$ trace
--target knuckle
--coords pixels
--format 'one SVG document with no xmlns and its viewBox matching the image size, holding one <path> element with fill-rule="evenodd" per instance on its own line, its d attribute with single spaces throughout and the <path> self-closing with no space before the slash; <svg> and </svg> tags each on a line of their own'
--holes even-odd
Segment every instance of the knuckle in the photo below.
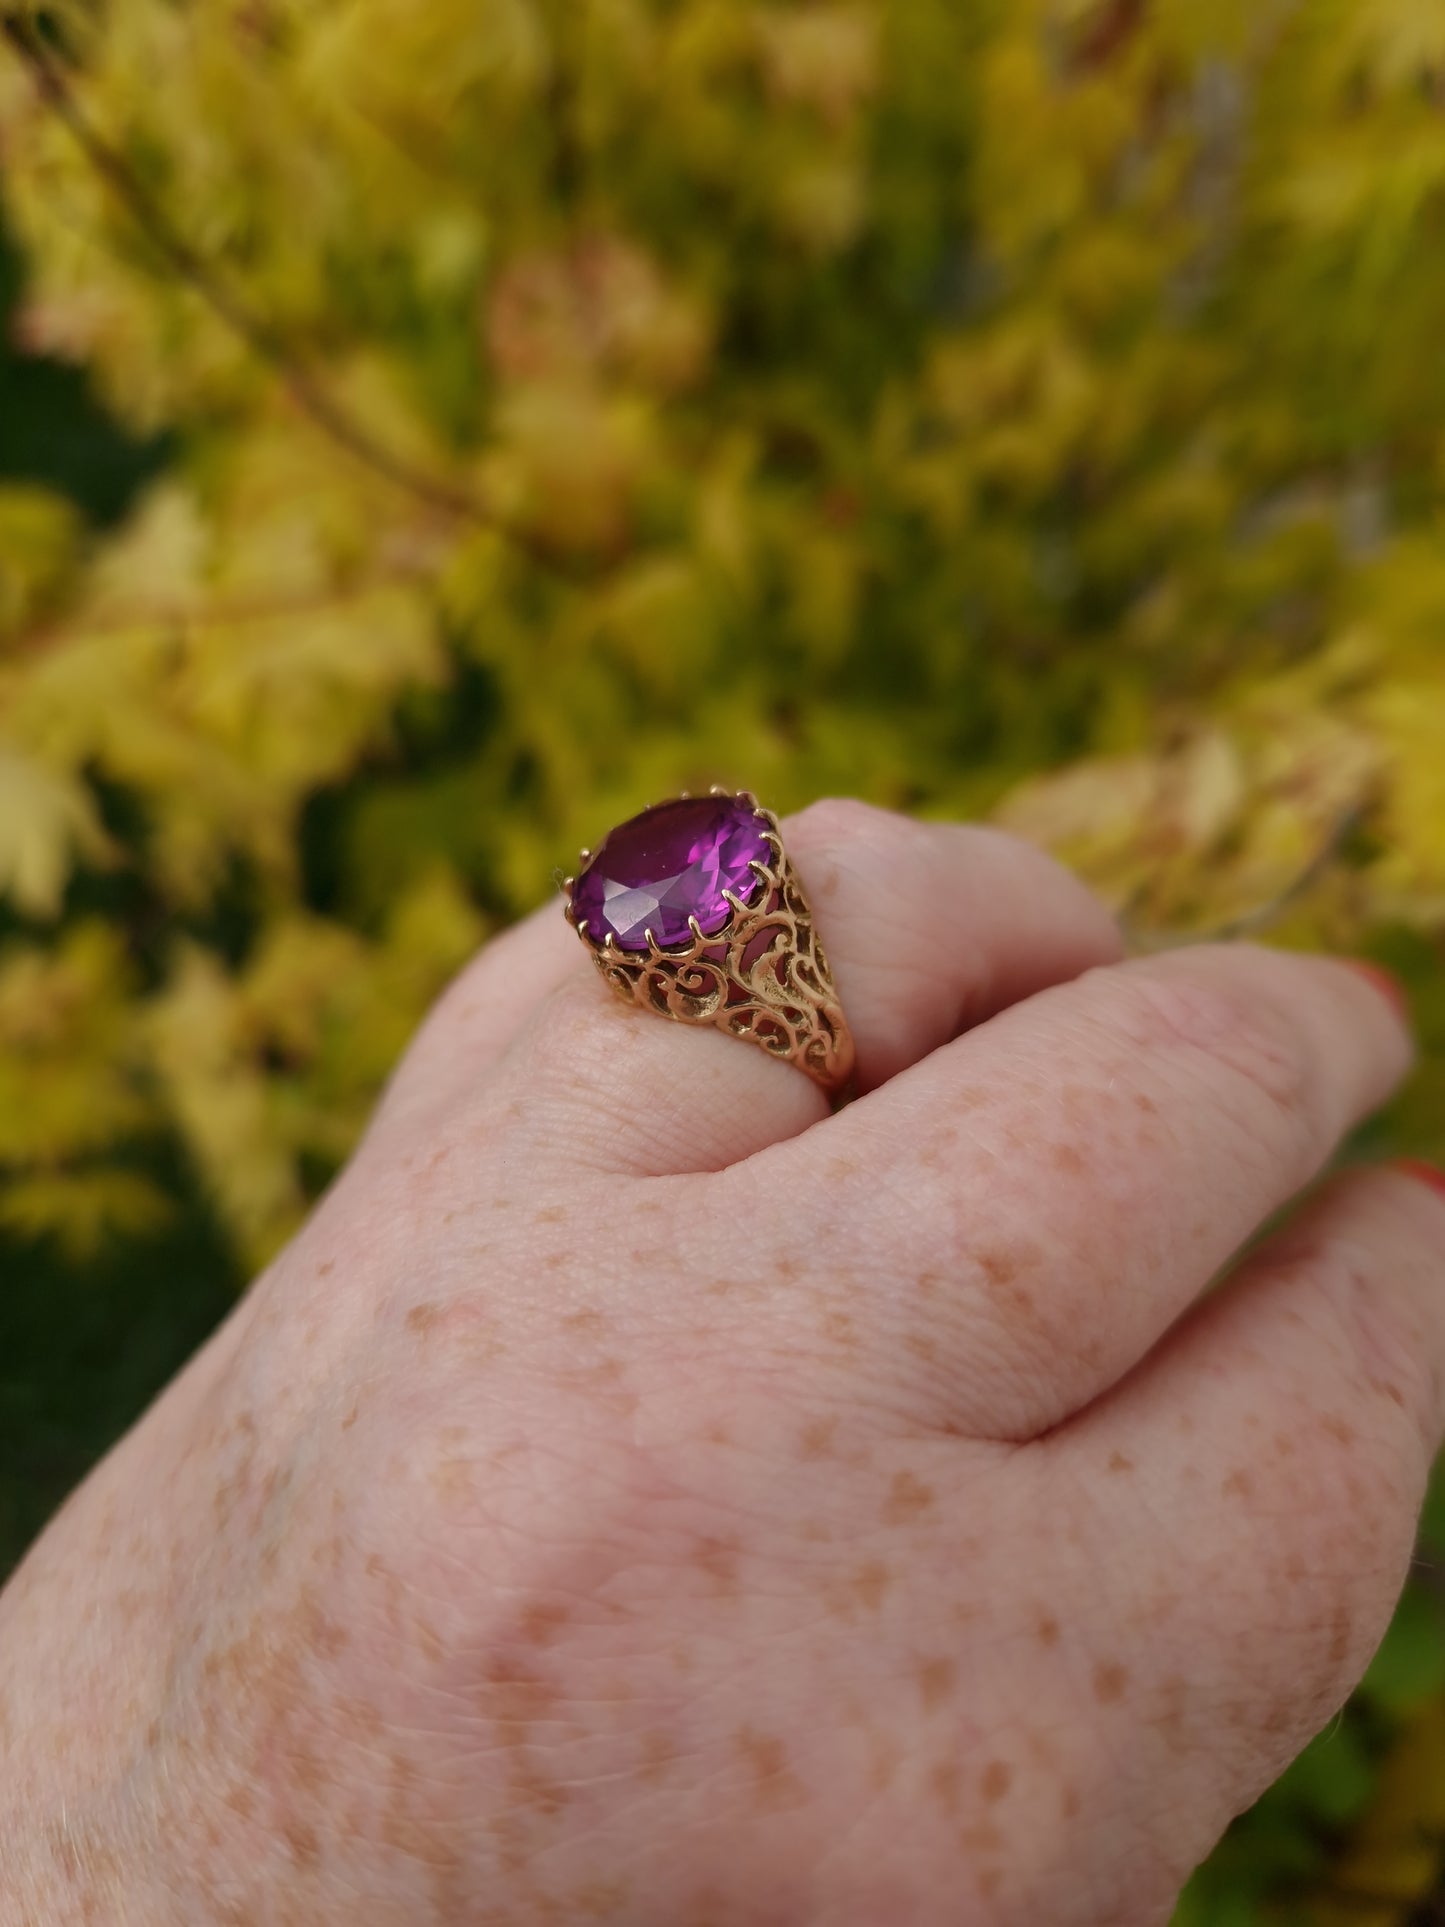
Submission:
<svg viewBox="0 0 1445 1927">
<path fill-rule="evenodd" d="M 1265 1445 L 1251 1507 L 1264 1558 L 1274 1562 L 1283 1591 L 1323 1591 L 1355 1605 L 1367 1616 L 1383 1611 L 1403 1580 L 1427 1477 L 1428 1453 L 1414 1407 L 1420 1394 L 1421 1366 L 1408 1358 L 1405 1337 L 1379 1309 L 1358 1268 L 1338 1258 L 1308 1262 L 1299 1316 L 1316 1330 L 1307 1352 L 1313 1363 L 1280 1387 L 1273 1434 Z"/>
<path fill-rule="evenodd" d="M 814 800 L 793 818 L 793 824 L 821 840 L 868 828 L 878 821 L 901 821 L 892 814 L 854 797 L 830 796 Z"/>
<path fill-rule="evenodd" d="M 1349 1410 L 1351 1423 L 1372 1455 L 1394 1457 L 1409 1480 L 1412 1500 L 1423 1477 L 1426 1445 L 1433 1437 L 1440 1399 L 1438 1346 L 1410 1295 L 1380 1288 L 1380 1265 L 1377 1253 L 1337 1234 L 1304 1260 L 1311 1275 L 1302 1301 L 1318 1320 L 1330 1323 L 1338 1353 L 1335 1384 Z M 1318 1377 L 1305 1392 L 1306 1403 L 1328 1403 Z M 1323 1425 L 1329 1414 L 1315 1413 Z"/>
<path fill-rule="evenodd" d="M 1320 1714 L 1328 1716 L 1360 1677 L 1386 1628 L 1408 1570 L 1411 1536 L 1383 1504 L 1378 1518 L 1368 1508 L 1352 1503 L 1347 1513 L 1322 1511 L 1312 1520 L 1300 1517 L 1275 1528 L 1283 1553 L 1275 1577 L 1276 1598 L 1270 1615 L 1292 1635 L 1300 1681 L 1314 1683 L 1321 1696 Z"/>
<path fill-rule="evenodd" d="M 528 1057 L 532 1069 L 543 1072 L 560 1071 L 572 1079 L 590 1071 L 595 1059 L 610 1053 L 624 1053 L 644 1036 L 638 1025 L 648 1014 L 637 1010 L 609 989 L 591 969 L 584 974 L 579 972 L 551 991 L 528 1029 Z"/>
<path fill-rule="evenodd" d="M 1313 1119 L 1319 1092 L 1318 1074 L 1297 1026 L 1283 1002 L 1235 972 L 1223 969 L 1206 974 L 1195 968 L 1166 968 L 1127 973 L 1122 1024 L 1129 1042 L 1146 1054 L 1161 1052 L 1191 1068 L 1203 1066 L 1210 1077 L 1216 1097 L 1245 1128 L 1257 1134 L 1262 1105 L 1271 1137 L 1281 1125 L 1306 1132 Z"/>
<path fill-rule="evenodd" d="M 870 851 L 897 852 L 903 844 L 924 834 L 923 827 L 912 820 L 853 798 L 830 797 L 817 800 L 790 820 L 785 830 L 789 847 L 797 851 L 813 851 L 833 857 L 846 850 L 861 848 Z"/>
</svg>

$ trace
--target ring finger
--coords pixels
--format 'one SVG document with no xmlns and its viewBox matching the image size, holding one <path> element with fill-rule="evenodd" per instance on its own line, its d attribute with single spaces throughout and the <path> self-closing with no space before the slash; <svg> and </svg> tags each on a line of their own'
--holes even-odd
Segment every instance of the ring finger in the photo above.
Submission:
<svg viewBox="0 0 1445 1927">
<path fill-rule="evenodd" d="M 853 801 L 818 803 L 783 825 L 785 844 L 811 906 L 855 1040 L 859 1085 L 874 1088 L 963 1029 L 1007 1005 L 1120 953 L 1114 919 L 1083 885 L 1040 852 L 998 832 L 966 826 L 921 823 Z M 829 1106 L 822 1090 L 796 1068 L 710 1027 L 669 1022 L 610 995 L 574 939 L 575 964 L 525 1019 L 496 1069 L 490 1097 L 506 1106 L 513 1154 L 568 1168 L 647 1175 L 719 1169 L 823 1119 Z"/>
</svg>

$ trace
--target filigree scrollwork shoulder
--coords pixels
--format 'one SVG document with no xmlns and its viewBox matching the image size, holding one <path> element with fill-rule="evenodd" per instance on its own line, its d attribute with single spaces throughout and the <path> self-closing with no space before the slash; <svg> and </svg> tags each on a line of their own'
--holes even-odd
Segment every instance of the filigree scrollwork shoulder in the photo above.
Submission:
<svg viewBox="0 0 1445 1927">
<path fill-rule="evenodd" d="M 618 995 L 677 1021 L 712 1024 L 800 1067 L 832 1093 L 844 1091 L 853 1076 L 854 1047 L 809 906 L 785 852 L 775 816 L 759 810 L 767 825 L 770 860 L 753 864 L 758 886 L 747 902 L 729 895 L 730 915 L 722 930 L 704 934 L 694 922 L 692 938 L 683 945 L 631 953 L 612 943 L 587 945 L 604 978 Z"/>
</svg>

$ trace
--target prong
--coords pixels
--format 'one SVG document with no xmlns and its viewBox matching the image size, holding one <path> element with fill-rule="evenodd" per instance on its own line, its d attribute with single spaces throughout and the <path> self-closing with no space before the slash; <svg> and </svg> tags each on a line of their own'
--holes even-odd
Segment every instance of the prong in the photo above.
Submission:
<svg viewBox="0 0 1445 1927">
<path fill-rule="evenodd" d="M 682 789 L 677 794 L 678 800 L 690 800 L 692 794 L 690 790 L 686 789 Z"/>
<path fill-rule="evenodd" d="M 587 918 L 576 920 L 573 906 L 569 903 L 565 913 L 570 921 L 572 921 L 579 936 L 585 940 L 589 940 L 589 927 Z"/>
<path fill-rule="evenodd" d="M 561 887 L 569 902 L 573 894 L 576 880 L 575 876 L 567 875 L 562 878 Z"/>
<path fill-rule="evenodd" d="M 735 792 L 736 800 L 746 804 L 757 813 L 763 814 L 754 793 L 747 789 L 741 789 Z"/>
<path fill-rule="evenodd" d="M 767 884 L 772 884 L 775 880 L 772 874 L 765 865 L 756 859 L 751 859 L 748 866 L 758 877 L 761 881 Z"/>
<path fill-rule="evenodd" d="M 579 852 L 579 867 L 584 867 L 590 862 L 592 855 L 592 851 L 587 847 L 583 847 Z"/>
<path fill-rule="evenodd" d="M 612 931 L 608 931 L 603 940 L 603 948 L 607 953 L 612 953 L 616 950 L 615 935 Z"/>
<path fill-rule="evenodd" d="M 721 892 L 725 900 L 737 915 L 745 915 L 751 907 L 738 898 L 736 894 L 726 889 Z"/>
<path fill-rule="evenodd" d="M 724 785 L 716 783 L 709 786 L 709 795 L 716 797 L 730 797 L 733 793 Z"/>
<path fill-rule="evenodd" d="M 648 948 L 649 959 L 654 958 L 660 954 L 660 949 L 650 926 L 644 926 L 644 935 Z"/>
<path fill-rule="evenodd" d="M 688 916 L 689 929 L 695 942 L 700 944 L 704 939 L 704 933 L 694 913 Z"/>
</svg>

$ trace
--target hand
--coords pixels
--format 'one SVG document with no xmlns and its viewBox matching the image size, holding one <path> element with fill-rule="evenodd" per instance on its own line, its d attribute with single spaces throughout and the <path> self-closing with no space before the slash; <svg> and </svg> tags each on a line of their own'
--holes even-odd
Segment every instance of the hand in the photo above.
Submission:
<svg viewBox="0 0 1445 1927">
<path fill-rule="evenodd" d="M 1192 1864 L 1344 1698 L 1388 1620 L 1443 1413 L 1445 1199 L 1398 1171 L 1332 1180 L 1207 1298 L 1203 1289 L 1404 1074 L 1411 1051 L 1397 1010 L 1361 972 L 1334 961 L 1215 946 L 1122 963 L 1111 919 L 1068 875 L 1006 838 L 830 802 L 787 828 L 856 1033 L 864 1096 L 834 1117 L 804 1075 L 716 1032 L 668 1024 L 608 997 L 554 904 L 489 947 L 427 1021 L 348 1171 L 233 1317 L 61 1514 L 0 1600 L 0 1920 L 10 1923 L 626 1923 L 631 1927 L 1160 1922 Z"/>
</svg>

